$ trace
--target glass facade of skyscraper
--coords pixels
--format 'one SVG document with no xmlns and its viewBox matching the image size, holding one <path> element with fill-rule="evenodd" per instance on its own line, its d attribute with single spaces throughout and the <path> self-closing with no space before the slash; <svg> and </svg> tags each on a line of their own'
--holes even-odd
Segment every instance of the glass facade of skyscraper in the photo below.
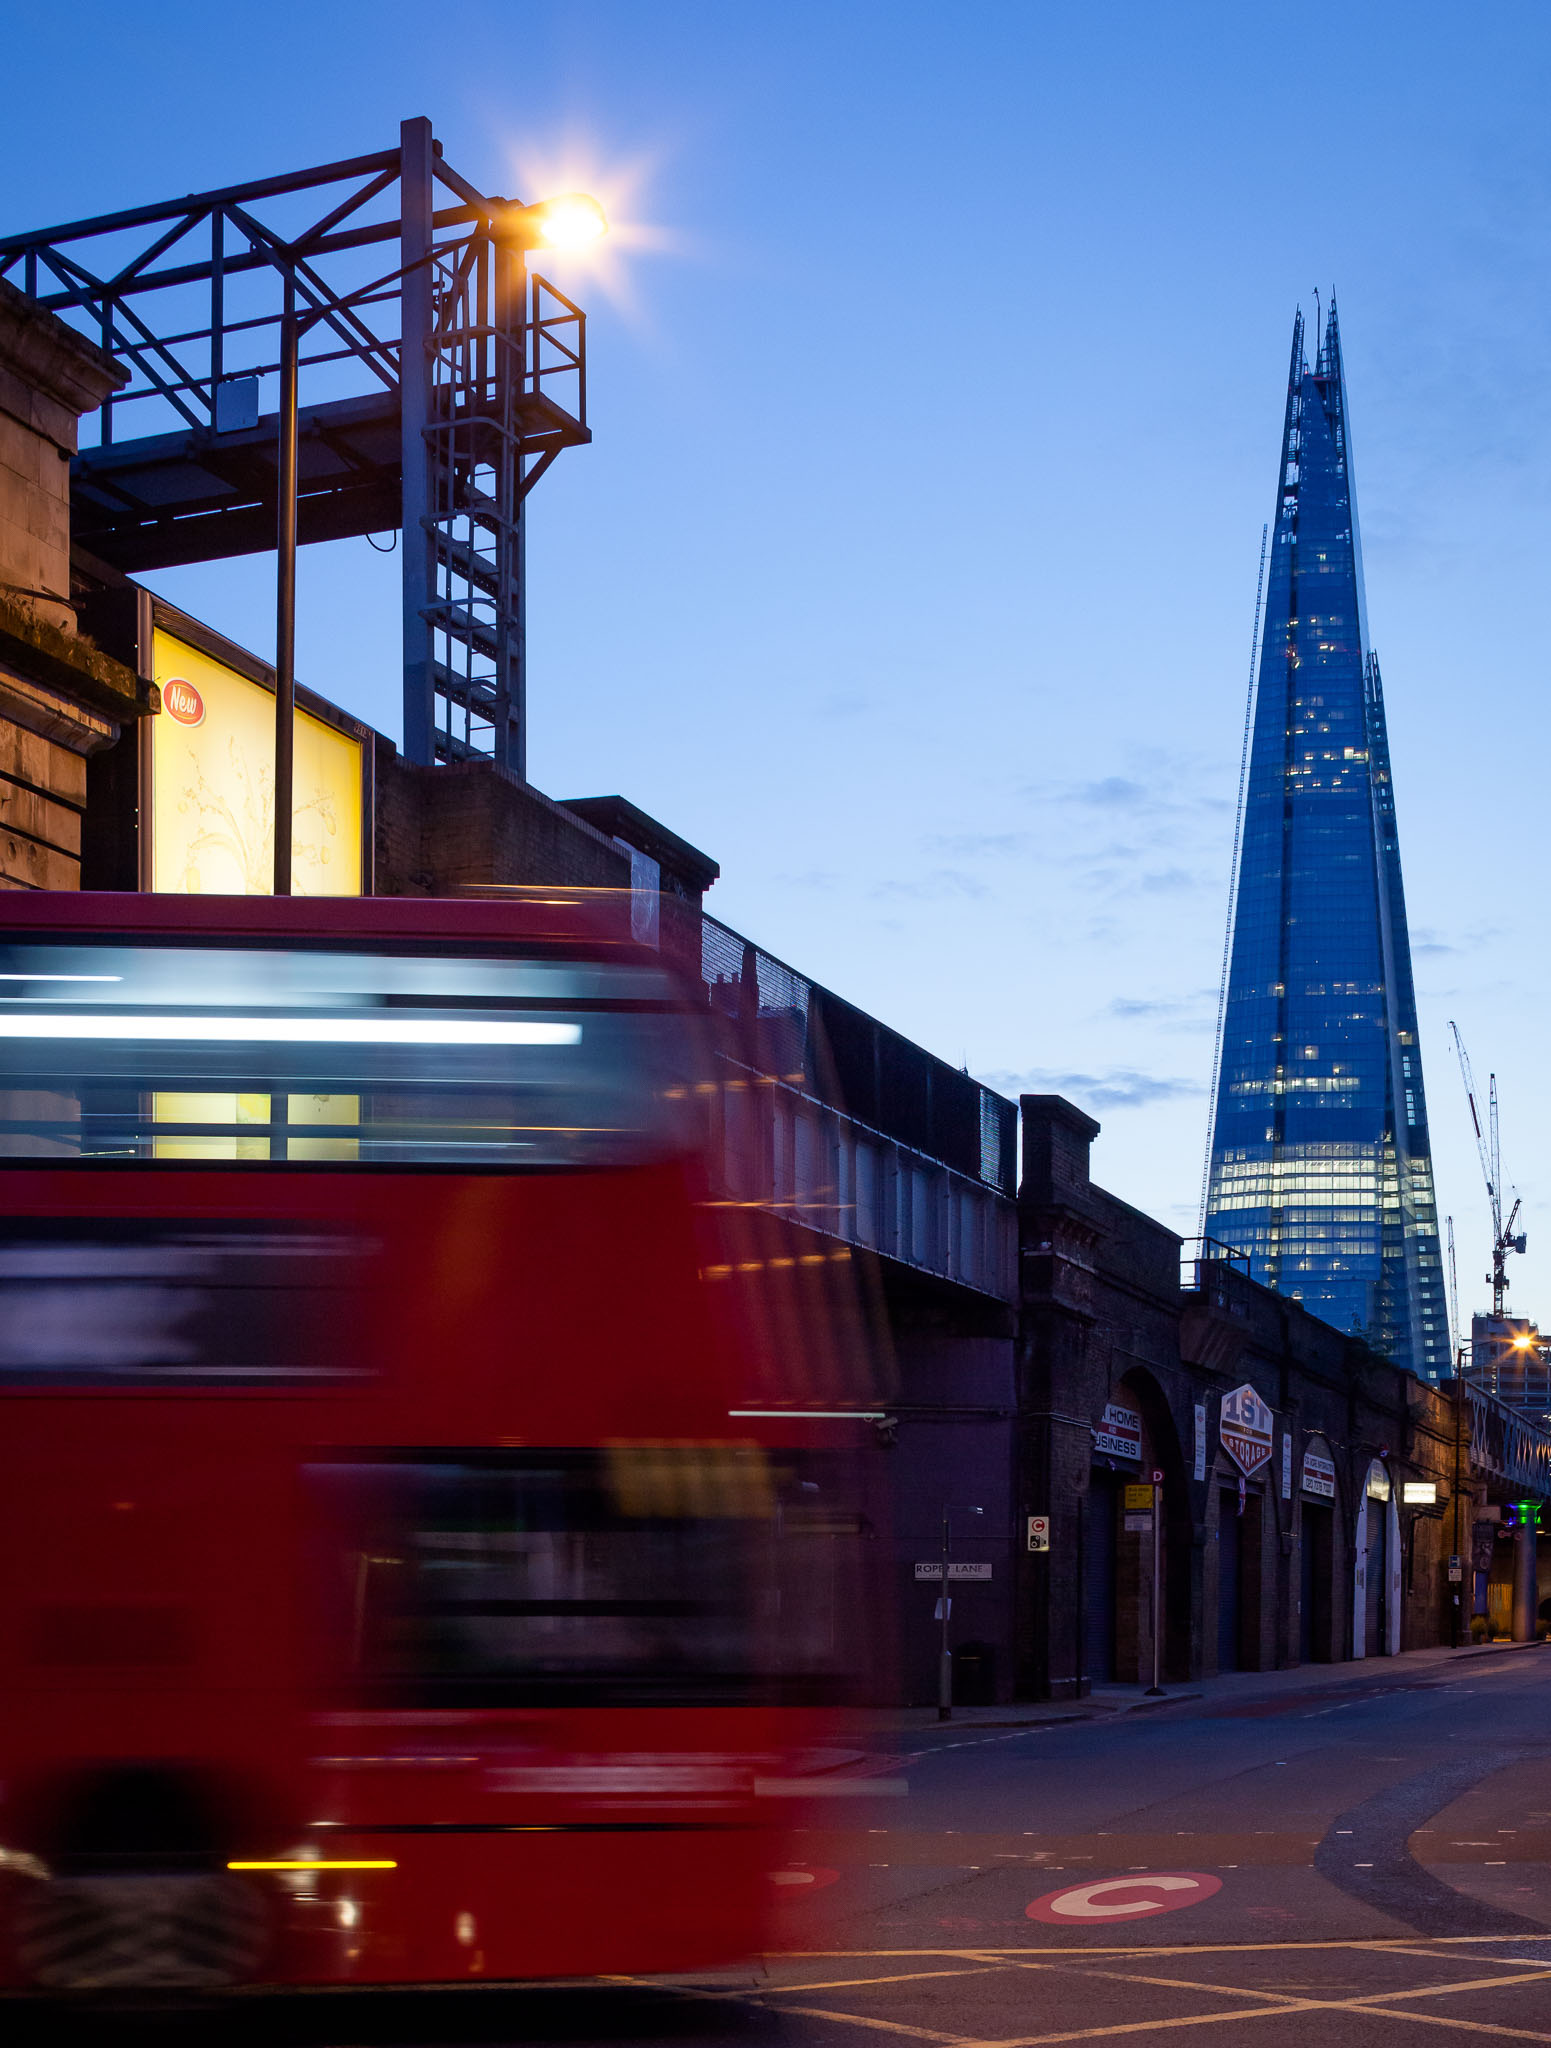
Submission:
<svg viewBox="0 0 1551 2048">
<path fill-rule="evenodd" d="M 1359 1330 L 1398 1363 L 1433 1378 L 1451 1367 L 1413 983 L 1381 684 L 1368 633 L 1339 332 L 1333 303 L 1311 375 L 1300 314 L 1295 326 L 1236 886 L 1205 1216 L 1207 1234 L 1246 1253 L 1255 1276 L 1341 1328 Z"/>
</svg>

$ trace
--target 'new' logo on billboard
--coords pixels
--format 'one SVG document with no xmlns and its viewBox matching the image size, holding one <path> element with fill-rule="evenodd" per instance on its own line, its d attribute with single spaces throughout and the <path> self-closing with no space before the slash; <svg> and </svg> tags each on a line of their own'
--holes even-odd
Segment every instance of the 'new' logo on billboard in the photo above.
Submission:
<svg viewBox="0 0 1551 2048">
<path fill-rule="evenodd" d="M 171 679 L 162 687 L 162 706 L 176 722 L 191 727 L 197 726 L 204 721 L 205 708 L 201 693 L 195 686 L 183 679 Z"/>
</svg>

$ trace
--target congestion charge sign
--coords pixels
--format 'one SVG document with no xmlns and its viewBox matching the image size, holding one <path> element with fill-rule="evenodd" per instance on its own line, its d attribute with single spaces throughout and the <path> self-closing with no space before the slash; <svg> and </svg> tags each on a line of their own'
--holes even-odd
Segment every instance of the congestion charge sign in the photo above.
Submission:
<svg viewBox="0 0 1551 2048">
<path fill-rule="evenodd" d="M 1272 1456 L 1274 1418 L 1271 1410 L 1250 1384 L 1246 1383 L 1221 1398 L 1220 1434 L 1222 1445 L 1246 1477 L 1252 1477 Z"/>
<path fill-rule="evenodd" d="M 1178 1872 L 1137 1872 L 1121 1878 L 1079 1884 L 1048 1893 L 1025 1907 L 1026 1917 L 1055 1925 L 1099 1925 L 1153 1917 L 1204 1901 L 1222 1889 L 1220 1879 L 1208 1873 Z"/>
</svg>

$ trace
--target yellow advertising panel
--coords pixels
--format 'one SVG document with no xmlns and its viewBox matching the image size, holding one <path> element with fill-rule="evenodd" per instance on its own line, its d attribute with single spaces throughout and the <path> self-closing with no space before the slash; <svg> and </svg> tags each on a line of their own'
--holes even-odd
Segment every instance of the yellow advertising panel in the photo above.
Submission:
<svg viewBox="0 0 1551 2048">
<path fill-rule="evenodd" d="M 275 700 L 272 693 L 232 668 L 158 628 L 153 641 L 154 677 L 161 690 L 162 712 L 151 721 L 151 889 L 162 893 L 271 894 L 273 874 Z M 295 718 L 292 886 L 295 895 L 360 895 L 363 887 L 362 746 L 359 740 L 299 708 Z"/>
</svg>

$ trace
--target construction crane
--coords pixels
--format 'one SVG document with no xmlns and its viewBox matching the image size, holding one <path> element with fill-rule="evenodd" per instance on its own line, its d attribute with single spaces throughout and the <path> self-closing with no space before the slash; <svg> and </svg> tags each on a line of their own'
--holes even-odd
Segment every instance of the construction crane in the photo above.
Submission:
<svg viewBox="0 0 1551 2048">
<path fill-rule="evenodd" d="M 1449 1020 L 1475 1132 L 1477 1147 L 1488 1195 L 1493 1227 L 1492 1273 L 1487 1277 L 1493 1291 L 1493 1317 L 1502 1320 L 1507 1290 L 1506 1257 L 1511 1252 L 1522 1255 L 1526 1249 L 1526 1234 L 1513 1232 L 1523 1203 L 1516 1196 L 1505 1224 L 1503 1216 L 1498 1103 L 1495 1072 L 1489 1078 L 1489 1104 L 1487 1125 L 1484 1131 L 1470 1062 L 1458 1024 Z"/>
<path fill-rule="evenodd" d="M 1460 1373 L 1464 1346 L 1464 1341 L 1459 1312 L 1457 1272 L 1453 1216 L 1449 1215 L 1446 1220 L 1447 1238 L 1448 1296 L 1451 1356 L 1455 1372 Z"/>
</svg>

